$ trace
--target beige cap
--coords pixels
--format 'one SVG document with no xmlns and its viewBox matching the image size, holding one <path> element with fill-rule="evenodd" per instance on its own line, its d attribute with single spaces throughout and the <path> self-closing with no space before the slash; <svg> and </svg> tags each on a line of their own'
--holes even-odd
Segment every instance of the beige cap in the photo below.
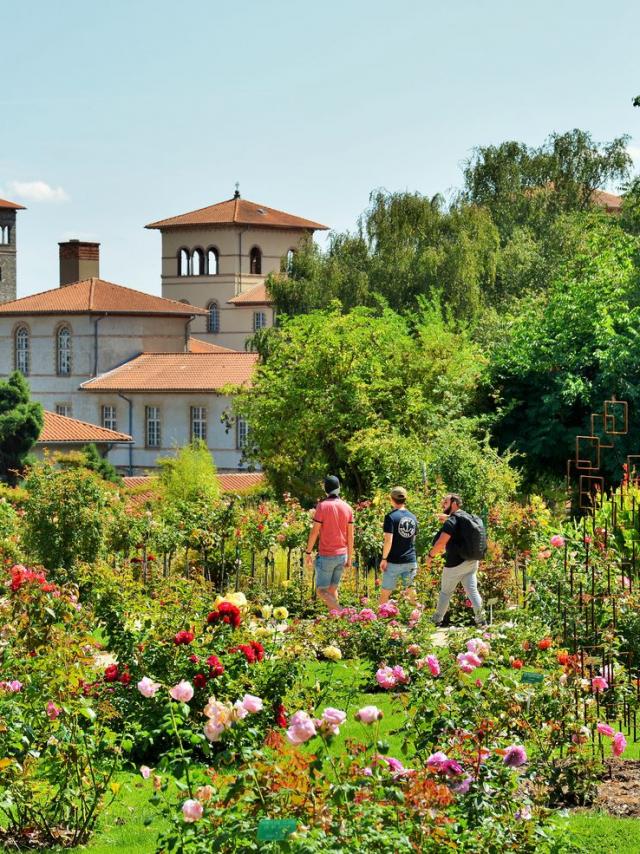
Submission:
<svg viewBox="0 0 640 854">
<path fill-rule="evenodd" d="M 392 487 L 390 494 L 393 499 L 399 502 L 405 502 L 407 498 L 407 493 L 406 489 L 400 486 Z"/>
</svg>

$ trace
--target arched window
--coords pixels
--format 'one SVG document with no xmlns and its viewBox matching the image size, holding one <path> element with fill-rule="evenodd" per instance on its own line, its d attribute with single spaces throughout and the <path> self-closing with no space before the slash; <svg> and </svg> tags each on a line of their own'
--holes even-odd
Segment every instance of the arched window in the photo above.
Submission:
<svg viewBox="0 0 640 854">
<path fill-rule="evenodd" d="M 207 252 L 207 275 L 211 276 L 218 275 L 219 251 L 214 247 L 210 247 Z"/>
<path fill-rule="evenodd" d="M 67 376 L 71 374 L 71 350 L 72 342 L 70 329 L 64 325 L 57 331 L 57 345 L 56 366 L 57 374 L 61 376 Z"/>
<path fill-rule="evenodd" d="M 30 369 L 30 335 L 27 326 L 21 326 L 16 329 L 15 336 L 15 364 L 16 370 L 20 371 L 25 376 L 29 375 Z"/>
<path fill-rule="evenodd" d="M 217 301 L 211 301 L 207 307 L 208 312 L 207 321 L 207 332 L 212 333 L 218 333 L 220 330 L 220 324 L 219 307 Z"/>
<path fill-rule="evenodd" d="M 192 251 L 191 264 L 191 269 L 190 274 L 193 276 L 200 276 L 204 274 L 204 254 L 203 249 L 197 248 Z"/>
<path fill-rule="evenodd" d="M 250 252 L 250 274 L 261 274 L 262 260 L 262 253 L 258 246 L 254 246 Z"/>
<path fill-rule="evenodd" d="M 293 267 L 293 263 L 295 254 L 295 249 L 288 249 L 286 256 L 286 269 L 287 273 L 291 273 Z"/>
<path fill-rule="evenodd" d="M 178 276 L 188 276 L 189 274 L 190 258 L 188 250 L 182 247 L 178 252 L 178 267 L 177 272 Z"/>
</svg>

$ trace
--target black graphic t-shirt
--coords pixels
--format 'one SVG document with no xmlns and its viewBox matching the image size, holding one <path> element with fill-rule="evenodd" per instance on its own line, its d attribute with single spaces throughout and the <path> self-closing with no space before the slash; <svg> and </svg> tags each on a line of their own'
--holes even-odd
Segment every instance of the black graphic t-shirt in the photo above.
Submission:
<svg viewBox="0 0 640 854">
<path fill-rule="evenodd" d="M 445 522 L 440 530 L 434 539 L 434 544 L 442 533 L 450 534 L 450 538 L 446 545 L 445 556 L 445 567 L 454 567 L 463 563 L 466 559 L 461 552 L 464 548 L 464 542 L 459 521 L 456 515 L 452 514 Z"/>
<path fill-rule="evenodd" d="M 395 509 L 385 516 L 383 526 L 384 532 L 393 534 L 392 545 L 388 557 L 388 562 L 397 564 L 408 563 L 416 563 L 415 541 L 418 528 L 417 517 L 406 509 Z"/>
</svg>

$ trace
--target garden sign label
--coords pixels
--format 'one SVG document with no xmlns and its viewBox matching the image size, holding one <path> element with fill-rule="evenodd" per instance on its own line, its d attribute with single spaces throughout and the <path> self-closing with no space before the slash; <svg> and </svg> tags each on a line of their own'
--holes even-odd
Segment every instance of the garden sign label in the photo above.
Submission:
<svg viewBox="0 0 640 854">
<path fill-rule="evenodd" d="M 533 672 L 527 671 L 523 671 L 521 678 L 521 682 L 525 684 L 538 684 L 543 682 L 544 676 L 542 673 Z"/>
<path fill-rule="evenodd" d="M 257 837 L 257 841 L 280 841 L 284 840 L 292 833 L 296 830 L 297 822 L 293 819 L 261 819 L 258 824 Z"/>
</svg>

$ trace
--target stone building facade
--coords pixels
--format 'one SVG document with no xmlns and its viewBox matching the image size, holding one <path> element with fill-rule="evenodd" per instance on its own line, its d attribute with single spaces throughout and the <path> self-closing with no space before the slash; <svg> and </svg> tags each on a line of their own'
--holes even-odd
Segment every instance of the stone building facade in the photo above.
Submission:
<svg viewBox="0 0 640 854">
<path fill-rule="evenodd" d="M 162 296 L 206 309 L 207 316 L 195 318 L 192 331 L 198 338 L 237 350 L 244 350 L 246 341 L 257 329 L 274 324 L 273 307 L 264 287 L 268 273 L 279 272 L 286 265 L 303 240 L 312 236 L 315 231 L 327 229 L 324 225 L 243 199 L 237 190 L 233 198 L 208 207 L 149 224 L 147 228 L 160 230 L 162 237 Z"/>
<path fill-rule="evenodd" d="M 17 290 L 17 238 L 16 231 L 17 211 L 25 208 L 16 203 L 0 199 L 0 303 L 16 299 Z"/>
</svg>

